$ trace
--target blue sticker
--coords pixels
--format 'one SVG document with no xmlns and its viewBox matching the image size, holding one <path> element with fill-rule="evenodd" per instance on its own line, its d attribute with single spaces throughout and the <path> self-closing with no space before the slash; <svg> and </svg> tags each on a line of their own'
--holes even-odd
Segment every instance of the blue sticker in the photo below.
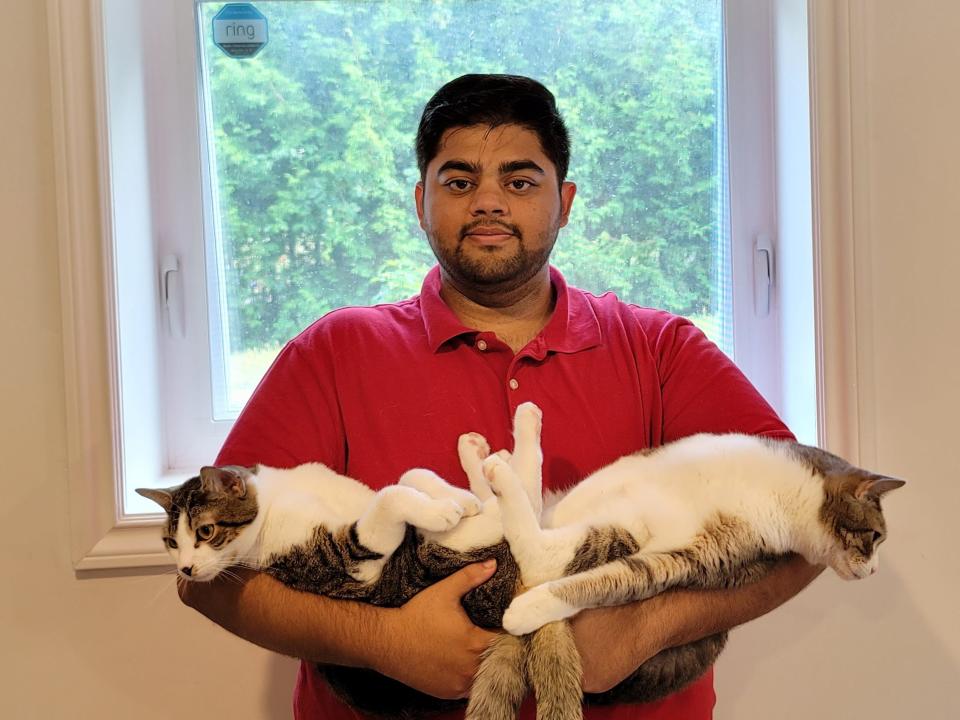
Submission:
<svg viewBox="0 0 960 720">
<path fill-rule="evenodd" d="M 266 17 L 250 3 L 228 3 L 212 19 L 213 41 L 228 56 L 236 58 L 253 58 L 268 42 L 268 25 Z"/>
</svg>

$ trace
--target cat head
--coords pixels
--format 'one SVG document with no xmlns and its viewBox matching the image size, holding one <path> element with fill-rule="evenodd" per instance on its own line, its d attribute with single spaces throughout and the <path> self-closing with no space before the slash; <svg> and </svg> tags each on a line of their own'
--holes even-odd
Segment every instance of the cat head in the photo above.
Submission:
<svg viewBox="0 0 960 720">
<path fill-rule="evenodd" d="M 138 488 L 135 492 L 158 503 L 167 514 L 167 521 L 163 528 L 163 542 L 175 562 L 178 574 L 186 580 L 197 581 L 209 581 L 248 551 L 255 540 L 254 532 L 246 532 L 258 513 L 256 490 L 250 479 L 256 475 L 256 468 L 226 467 L 202 467 L 200 474 L 175 487 L 164 489 Z"/>
<path fill-rule="evenodd" d="M 816 448 L 798 446 L 797 451 L 815 474 L 823 479 L 824 500 L 820 510 L 820 520 L 830 537 L 832 544 L 828 560 L 830 567 L 843 579 L 860 579 L 875 573 L 878 567 L 878 547 L 886 538 L 886 526 L 880 502 L 883 495 L 906 484 L 903 480 L 875 474 L 852 465 L 841 458 Z"/>
</svg>

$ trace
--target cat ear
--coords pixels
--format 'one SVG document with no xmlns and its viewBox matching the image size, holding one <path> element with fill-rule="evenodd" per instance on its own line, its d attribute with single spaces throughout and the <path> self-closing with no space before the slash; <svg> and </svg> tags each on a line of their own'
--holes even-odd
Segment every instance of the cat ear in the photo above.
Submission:
<svg viewBox="0 0 960 720">
<path fill-rule="evenodd" d="M 244 498 L 246 494 L 246 484 L 244 478 L 245 469 L 233 466 L 224 467 L 204 466 L 200 473 L 201 486 L 204 491 L 209 492 L 232 495 L 238 498 Z"/>
<path fill-rule="evenodd" d="M 863 499 L 864 497 L 871 496 L 878 499 L 888 492 L 904 485 L 905 481 L 899 479 L 883 476 L 875 476 L 861 480 L 856 489 L 855 496 L 858 499 Z"/>
<path fill-rule="evenodd" d="M 173 506 L 172 494 L 169 490 L 146 488 L 138 488 L 134 491 L 142 496 L 154 501 L 163 507 L 164 511 L 169 513 Z"/>
</svg>

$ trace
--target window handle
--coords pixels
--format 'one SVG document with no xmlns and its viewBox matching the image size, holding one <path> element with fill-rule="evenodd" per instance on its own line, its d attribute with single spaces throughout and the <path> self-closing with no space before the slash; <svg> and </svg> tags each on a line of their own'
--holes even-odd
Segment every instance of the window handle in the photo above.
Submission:
<svg viewBox="0 0 960 720">
<path fill-rule="evenodd" d="M 770 235 L 762 234 L 756 237 L 754 245 L 754 300 L 755 312 L 758 317 L 764 317 L 769 316 L 773 281 L 773 262 L 774 262 L 772 241 Z"/>
<path fill-rule="evenodd" d="M 161 261 L 161 301 L 167 321 L 167 329 L 171 337 L 180 338 L 185 338 L 183 311 L 183 304 L 182 281 L 179 257 L 174 254 L 164 255 Z"/>
</svg>

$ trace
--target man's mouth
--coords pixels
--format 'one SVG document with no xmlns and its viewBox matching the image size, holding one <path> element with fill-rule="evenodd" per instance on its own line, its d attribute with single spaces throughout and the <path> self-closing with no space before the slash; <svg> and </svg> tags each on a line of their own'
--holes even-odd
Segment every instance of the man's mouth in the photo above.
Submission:
<svg viewBox="0 0 960 720">
<path fill-rule="evenodd" d="M 474 242 L 483 245 L 494 245 L 501 244 L 506 241 L 515 236 L 515 233 L 509 229 L 501 226 L 480 226 L 472 228 L 461 234 L 464 239 L 469 238 Z"/>
</svg>

